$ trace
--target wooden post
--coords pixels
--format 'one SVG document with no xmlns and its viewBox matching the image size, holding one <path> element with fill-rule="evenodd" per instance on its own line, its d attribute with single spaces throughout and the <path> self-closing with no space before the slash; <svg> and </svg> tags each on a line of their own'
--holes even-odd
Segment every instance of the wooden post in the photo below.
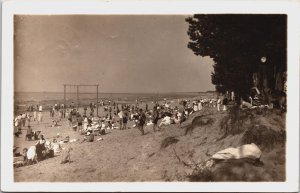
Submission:
<svg viewBox="0 0 300 193">
<path fill-rule="evenodd" d="M 64 83 L 63 87 L 64 85 L 64 105 L 66 105 L 66 85 Z"/>
<path fill-rule="evenodd" d="M 79 85 L 76 85 L 77 89 L 77 111 L 79 108 Z"/>
<path fill-rule="evenodd" d="M 96 104 L 97 110 L 97 118 L 99 116 L 98 113 L 98 107 L 99 109 L 98 105 L 99 107 L 98 100 L 98 89 L 99 85 L 96 85 L 97 89 L 97 100 Z"/>
</svg>

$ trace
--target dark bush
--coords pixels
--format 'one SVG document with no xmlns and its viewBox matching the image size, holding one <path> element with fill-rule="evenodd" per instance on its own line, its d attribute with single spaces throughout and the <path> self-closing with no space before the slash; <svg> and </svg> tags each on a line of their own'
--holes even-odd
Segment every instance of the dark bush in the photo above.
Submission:
<svg viewBox="0 0 300 193">
<path fill-rule="evenodd" d="M 209 169 L 205 169 L 201 170 L 194 170 L 194 172 L 190 175 L 187 176 L 189 180 L 189 181 L 194 182 L 207 182 L 214 181 L 213 174 Z"/>
<path fill-rule="evenodd" d="M 167 147 L 172 144 L 177 143 L 179 140 L 177 138 L 173 137 L 168 137 L 166 138 L 162 141 L 160 149 L 161 148 L 162 149 Z"/>
<path fill-rule="evenodd" d="M 196 127 L 200 127 L 204 126 L 211 125 L 213 124 L 215 120 L 213 118 L 207 117 L 205 116 L 207 115 L 200 115 L 202 116 L 198 116 L 193 119 L 191 125 L 187 126 L 185 131 L 185 135 L 187 135 L 189 133 L 191 134 Z"/>
<path fill-rule="evenodd" d="M 274 146 L 276 144 L 284 144 L 285 140 L 285 133 L 283 130 L 279 132 L 269 128 L 263 125 L 255 125 L 252 127 L 247 129 L 244 134 L 242 139 L 242 143 L 247 144 L 254 143 L 262 148 L 270 148 Z"/>
</svg>

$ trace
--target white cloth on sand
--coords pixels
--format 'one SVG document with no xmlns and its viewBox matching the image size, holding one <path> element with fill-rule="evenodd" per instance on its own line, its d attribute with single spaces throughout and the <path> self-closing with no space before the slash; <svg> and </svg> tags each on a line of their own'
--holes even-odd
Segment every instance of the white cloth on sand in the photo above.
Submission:
<svg viewBox="0 0 300 193">
<path fill-rule="evenodd" d="M 242 146 L 235 148 L 228 148 L 220 151 L 216 153 L 211 157 L 214 159 L 240 159 L 245 158 L 258 159 L 260 158 L 262 153 L 258 146 L 256 144 L 252 143 L 250 144 L 242 145 Z"/>
</svg>

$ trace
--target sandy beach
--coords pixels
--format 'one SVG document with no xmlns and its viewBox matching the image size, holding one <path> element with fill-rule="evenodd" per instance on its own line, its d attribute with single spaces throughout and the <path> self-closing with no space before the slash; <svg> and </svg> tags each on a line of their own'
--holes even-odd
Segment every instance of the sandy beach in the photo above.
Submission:
<svg viewBox="0 0 300 193">
<path fill-rule="evenodd" d="M 160 132 L 153 132 L 151 125 L 145 127 L 145 136 L 141 135 L 138 129 L 132 127 L 134 123 L 129 121 L 128 130 L 108 130 L 107 135 L 95 136 L 95 142 L 85 142 L 81 143 L 78 141 L 62 145 L 63 148 L 72 147 L 71 158 L 73 162 L 69 164 L 60 164 L 61 156 L 47 159 L 33 165 L 16 168 L 14 170 L 14 178 L 16 182 L 116 182 L 128 181 L 130 182 L 155 181 L 266 181 L 285 181 L 285 142 L 268 142 L 269 136 L 260 133 L 260 140 L 261 144 L 256 144 L 262 149 L 262 155 L 261 160 L 264 166 L 255 166 L 250 163 L 238 160 L 231 162 L 226 162 L 218 164 L 210 171 L 210 175 L 200 177 L 192 167 L 193 163 L 199 163 L 204 162 L 217 152 L 228 147 L 236 147 L 245 144 L 245 136 L 248 130 L 254 123 L 265 126 L 271 131 L 271 134 L 278 135 L 284 126 L 285 116 L 274 110 L 268 110 L 264 116 L 256 115 L 255 111 L 249 113 L 253 115 L 251 119 L 247 117 L 243 118 L 243 127 L 240 132 L 224 136 L 224 132 L 220 126 L 229 114 L 229 111 L 219 112 L 214 107 L 208 107 L 194 113 L 182 125 L 181 129 L 178 124 L 163 127 Z M 44 119 L 42 123 L 31 122 L 32 130 L 40 130 L 47 140 L 52 141 L 59 132 L 61 138 L 68 136 L 72 139 L 82 140 L 84 136 L 72 130 L 68 125 L 68 119 L 63 119 L 58 127 L 49 127 L 52 123 L 48 112 L 43 112 Z M 190 126 L 193 119 L 199 116 L 203 116 L 213 121 L 207 125 L 197 125 L 191 134 L 185 135 L 185 130 Z M 15 136 L 15 145 L 21 149 L 34 145 L 35 141 L 25 141 L 24 134 L 17 138 Z M 164 140 L 171 137 L 177 141 L 164 147 L 162 144 Z M 104 115 L 103 108 L 100 108 L 101 115 Z M 97 141 L 100 137 L 104 140 Z M 27 131 L 23 130 L 23 134 Z M 190 166 L 186 165 L 188 162 Z"/>
</svg>

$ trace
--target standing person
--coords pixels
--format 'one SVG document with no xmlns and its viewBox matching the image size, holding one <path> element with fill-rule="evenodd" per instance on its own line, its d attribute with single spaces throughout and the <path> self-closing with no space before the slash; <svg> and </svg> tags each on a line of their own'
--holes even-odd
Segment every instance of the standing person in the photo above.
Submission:
<svg viewBox="0 0 300 193">
<path fill-rule="evenodd" d="M 43 116 L 42 117 L 42 112 L 39 112 L 38 115 L 38 121 L 37 119 L 38 123 L 42 122 Z"/>
<path fill-rule="evenodd" d="M 124 114 L 122 109 L 118 114 L 119 118 L 120 130 L 124 129 L 123 128 L 123 118 Z"/>
<path fill-rule="evenodd" d="M 157 125 L 159 118 L 159 114 L 157 109 L 155 105 L 154 107 L 153 112 L 153 121 L 152 119 L 153 125 L 153 131 L 156 132 Z"/>
<path fill-rule="evenodd" d="M 62 117 L 62 110 L 61 108 L 58 112 L 58 120 L 61 121 Z"/>
<path fill-rule="evenodd" d="M 52 107 L 50 105 L 49 112 L 50 118 L 52 118 Z"/>
<path fill-rule="evenodd" d="M 71 122 L 73 131 L 77 131 L 78 122 L 77 121 L 77 117 L 76 116 L 72 116 L 72 124 Z"/>
<path fill-rule="evenodd" d="M 139 108 L 139 112 L 138 125 L 137 125 L 139 130 L 141 131 L 142 135 L 146 134 L 144 132 L 144 127 L 143 129 L 146 120 L 146 116 L 141 108 L 140 110 Z"/>
<path fill-rule="evenodd" d="M 34 111 L 33 116 L 35 122 L 37 119 L 37 110 L 35 108 Z"/>
<path fill-rule="evenodd" d="M 145 111 L 148 112 L 148 104 L 146 103 Z"/>
<path fill-rule="evenodd" d="M 72 110 L 75 106 L 75 104 L 72 100 L 70 107 Z"/>
<path fill-rule="evenodd" d="M 70 127 L 71 125 L 71 119 L 72 121 L 71 111 L 68 109 L 66 109 L 66 115 L 69 125 Z"/>
<path fill-rule="evenodd" d="M 223 111 L 226 111 L 227 110 L 228 100 L 226 96 L 225 96 L 223 100 Z"/>
<path fill-rule="evenodd" d="M 71 125 L 74 131 L 77 131 L 77 112 L 75 108 L 71 111 Z"/>
<path fill-rule="evenodd" d="M 22 127 L 25 127 L 26 119 L 26 113 L 24 113 L 21 115 L 21 119 Z"/>
<path fill-rule="evenodd" d="M 83 119 L 81 115 L 79 113 L 77 116 L 78 129 L 81 133 L 82 131 L 82 127 Z"/>
<path fill-rule="evenodd" d="M 184 110 L 186 108 L 187 102 L 186 100 L 183 100 L 182 103 Z"/>
<path fill-rule="evenodd" d="M 30 126 L 31 116 L 28 112 L 26 115 L 27 125 L 28 126 Z"/>
<path fill-rule="evenodd" d="M 199 111 L 202 110 L 202 103 L 200 99 L 198 102 L 198 109 Z"/>
<path fill-rule="evenodd" d="M 19 115 L 15 118 L 15 125 L 17 129 L 16 133 L 21 134 L 22 134 L 21 129 L 21 119 L 22 115 L 21 114 Z"/>
<path fill-rule="evenodd" d="M 198 106 L 195 100 L 193 103 L 193 108 L 194 112 L 198 111 Z"/>
<path fill-rule="evenodd" d="M 63 118 L 67 117 L 66 116 L 66 106 L 67 105 L 63 104 Z"/>
<path fill-rule="evenodd" d="M 32 137 L 32 130 L 30 126 L 28 126 L 25 138 L 25 141 L 28 141 L 26 140 L 31 141 Z"/>
<path fill-rule="evenodd" d="M 127 127 L 128 118 L 128 114 L 125 110 L 122 120 L 123 124 L 123 129 L 126 129 Z"/>
<path fill-rule="evenodd" d="M 220 111 L 221 100 L 218 96 L 217 99 L 217 110 Z"/>
<path fill-rule="evenodd" d="M 86 131 L 88 126 L 88 120 L 87 116 L 83 115 L 83 130 Z"/>
<path fill-rule="evenodd" d="M 39 112 L 42 112 L 43 110 L 43 108 L 41 104 L 39 107 Z"/>
<path fill-rule="evenodd" d="M 38 114 L 38 123 L 42 122 L 43 117 L 42 114 L 43 108 L 41 104 L 38 108 L 39 113 Z"/>
<path fill-rule="evenodd" d="M 83 115 L 86 116 L 87 108 L 85 105 Z"/>
<path fill-rule="evenodd" d="M 119 106 L 117 104 L 117 109 L 116 113 L 119 114 L 120 110 L 119 111 Z"/>
</svg>

